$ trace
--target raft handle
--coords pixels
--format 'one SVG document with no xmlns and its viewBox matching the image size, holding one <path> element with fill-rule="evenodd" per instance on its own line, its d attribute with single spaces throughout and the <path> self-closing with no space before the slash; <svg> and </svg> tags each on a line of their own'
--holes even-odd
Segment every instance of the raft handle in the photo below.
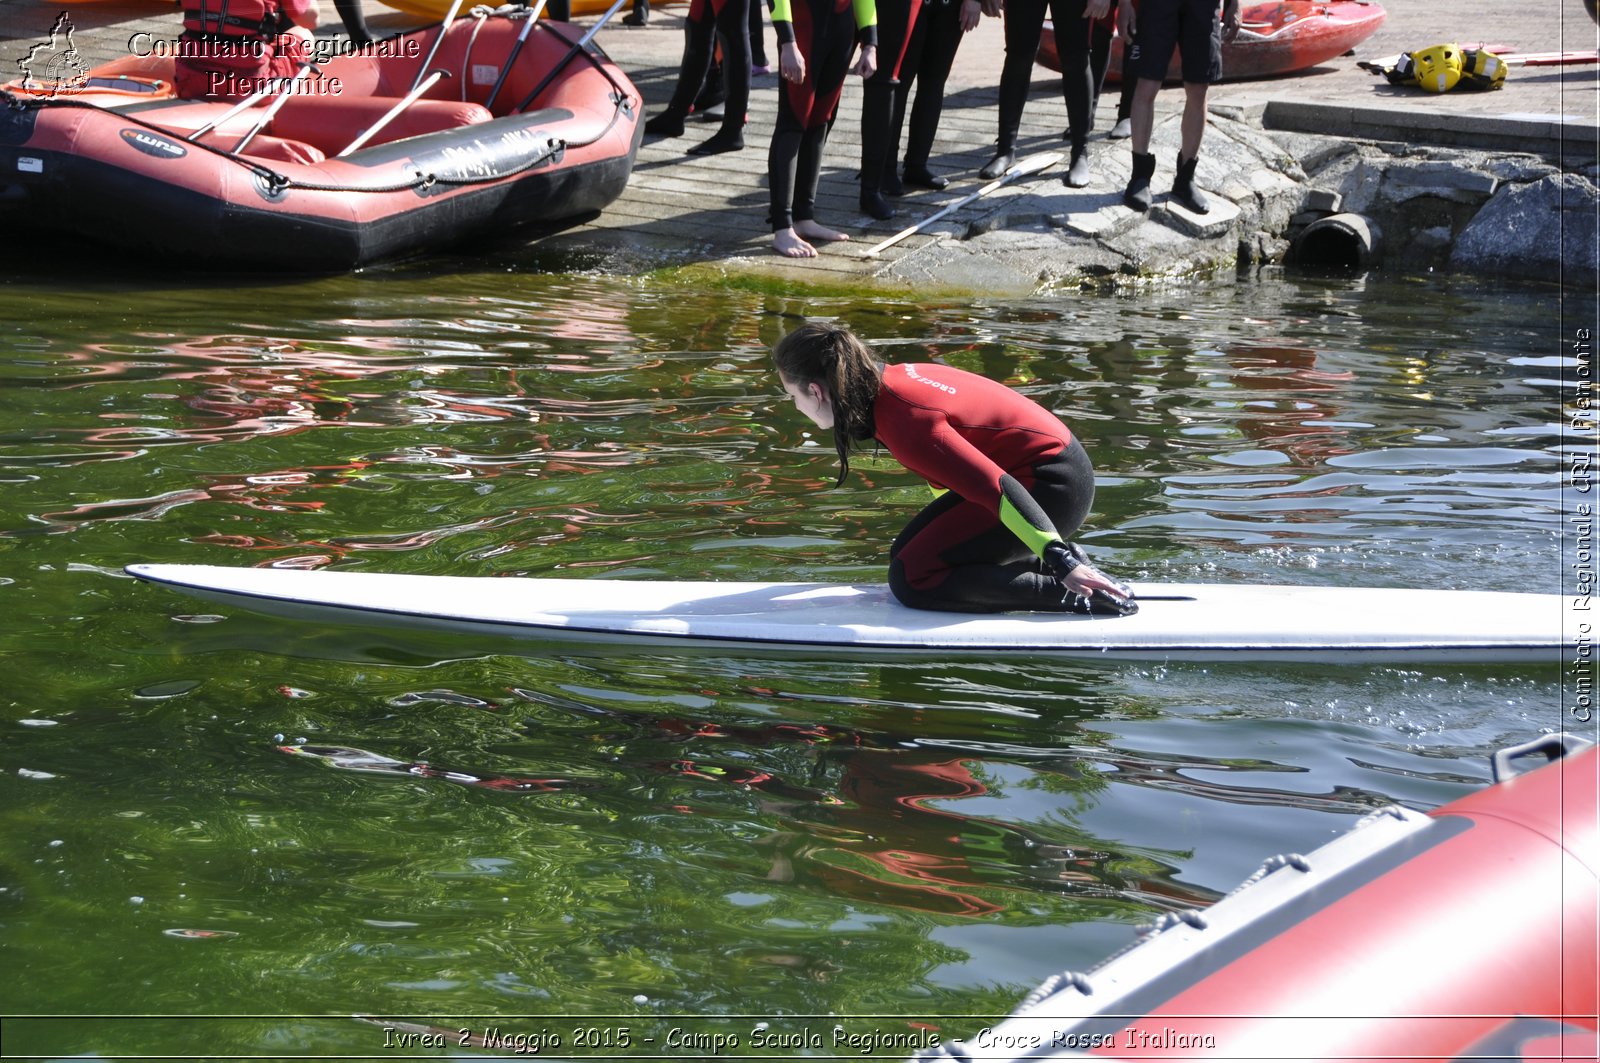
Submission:
<svg viewBox="0 0 1600 1063">
<path fill-rule="evenodd" d="M 1194 929 L 1202 931 L 1208 929 L 1208 923 L 1201 911 L 1197 909 L 1187 909 L 1183 910 L 1165 913 L 1157 919 L 1152 929 L 1152 934 L 1159 934 L 1180 925 L 1186 925 Z"/>
<path fill-rule="evenodd" d="M 1012 1016 L 1019 1016 L 1032 1009 L 1047 999 L 1066 989 L 1074 989 L 1084 996 L 1093 996 L 1093 984 L 1085 974 L 1074 971 L 1065 971 L 1052 976 L 1047 979 L 1023 1000 L 1012 1012 Z"/>
<path fill-rule="evenodd" d="M 1577 735 L 1561 732 L 1545 735 L 1524 743 L 1496 751 L 1491 756 L 1492 779 L 1496 783 L 1514 778 L 1549 763 L 1593 745 L 1592 741 Z M 1519 769 L 1514 765 L 1518 758 L 1543 753 L 1545 760 L 1531 768 Z"/>
</svg>

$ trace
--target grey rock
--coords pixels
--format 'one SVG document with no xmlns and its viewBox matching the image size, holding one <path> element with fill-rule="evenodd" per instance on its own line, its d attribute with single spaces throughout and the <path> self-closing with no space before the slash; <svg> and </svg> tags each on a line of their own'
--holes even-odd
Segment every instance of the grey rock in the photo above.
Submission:
<svg viewBox="0 0 1600 1063">
<path fill-rule="evenodd" d="M 1498 191 L 1462 231 L 1449 257 L 1450 268 L 1457 271 L 1528 277 L 1574 284 L 1593 285 L 1600 274 L 1600 241 L 1597 237 L 1597 201 L 1600 191 L 1588 178 L 1577 174 L 1560 174 L 1527 184 L 1508 185 Z"/>
<path fill-rule="evenodd" d="M 1551 164 L 1530 156 L 1500 156 L 1486 161 L 1480 165 L 1480 169 L 1496 177 L 1502 182 L 1526 183 L 1559 173 L 1559 168 Z"/>
<path fill-rule="evenodd" d="M 1411 240 L 1411 245 L 1414 250 L 1425 255 L 1432 255 L 1450 249 L 1454 234 L 1451 229 L 1445 225 L 1421 230 L 1415 233 Z"/>
<path fill-rule="evenodd" d="M 1300 205 L 1301 211 L 1325 214 L 1339 213 L 1342 208 L 1342 198 L 1338 192 L 1328 189 L 1312 188 L 1307 190 Z"/>
<path fill-rule="evenodd" d="M 1390 202 L 1399 203 L 1425 196 L 1456 202 L 1474 204 L 1486 201 L 1497 189 L 1500 180 L 1491 174 L 1483 173 L 1447 159 L 1392 165 L 1386 172 L 1382 188 L 1382 197 Z"/>
<path fill-rule="evenodd" d="M 1204 214 L 1195 214 L 1169 198 L 1155 206 L 1152 211 L 1152 217 L 1191 237 L 1202 240 L 1210 240 L 1224 236 L 1233 231 L 1240 217 L 1240 208 L 1227 200 L 1213 195 L 1209 197 L 1209 211 Z"/>
</svg>

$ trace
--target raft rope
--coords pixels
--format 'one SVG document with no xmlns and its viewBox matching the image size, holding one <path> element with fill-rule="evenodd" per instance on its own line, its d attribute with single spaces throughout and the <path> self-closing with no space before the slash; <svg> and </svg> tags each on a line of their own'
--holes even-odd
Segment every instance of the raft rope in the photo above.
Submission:
<svg viewBox="0 0 1600 1063">
<path fill-rule="evenodd" d="M 490 17 L 502 16 L 514 21 L 520 18 L 532 17 L 532 8 L 519 4 L 504 4 L 497 7 L 492 7 L 486 4 L 479 4 L 469 9 L 468 15 L 474 19 L 475 23 L 464 52 L 462 67 L 464 75 L 471 74 L 471 56 L 479 33 Z M 461 80 L 461 102 L 469 102 L 468 91 L 471 77 L 463 76 Z"/>
<path fill-rule="evenodd" d="M 512 177 L 543 164 L 564 151 L 568 143 L 557 138 L 551 138 L 544 150 L 513 169 L 491 175 L 455 177 L 417 171 L 412 179 L 385 186 L 352 186 L 305 181 L 285 176 L 267 167 L 252 163 L 243 163 L 270 187 L 274 195 L 287 190 L 334 192 L 390 193 L 416 189 L 427 189 L 437 185 L 465 186 L 492 183 Z"/>
<path fill-rule="evenodd" d="M 470 9 L 468 14 L 476 21 L 465 49 L 462 64 L 463 76 L 460 80 L 461 84 L 461 102 L 468 102 L 468 90 L 470 81 L 471 61 L 472 52 L 479 34 L 489 16 L 499 10 L 480 4 Z"/>
</svg>

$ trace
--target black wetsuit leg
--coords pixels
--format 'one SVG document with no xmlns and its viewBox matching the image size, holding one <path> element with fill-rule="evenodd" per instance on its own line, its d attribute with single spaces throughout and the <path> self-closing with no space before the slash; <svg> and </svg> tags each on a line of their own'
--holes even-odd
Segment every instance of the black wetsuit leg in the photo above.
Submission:
<svg viewBox="0 0 1600 1063">
<path fill-rule="evenodd" d="M 768 67 L 769 65 L 765 42 L 763 12 L 765 8 L 765 0 L 748 0 L 748 31 L 750 46 L 751 62 L 753 66 Z"/>
<path fill-rule="evenodd" d="M 724 115 L 721 127 L 723 133 L 727 136 L 742 131 L 748 113 L 751 71 L 749 28 L 749 8 L 755 0 L 724 0 L 714 15 L 715 31 L 722 48 L 722 65 L 726 97 Z"/>
<path fill-rule="evenodd" d="M 959 19 L 961 0 L 932 0 L 923 12 L 915 32 L 922 39 L 912 45 L 918 57 L 913 76 L 916 87 L 916 99 L 911 105 L 904 160 L 906 169 L 925 169 L 941 119 L 946 83 L 963 35 Z M 895 142 L 905 121 L 906 107 L 912 80 L 903 77 L 896 99 Z"/>
<path fill-rule="evenodd" d="M 1049 0 L 1054 34 L 1063 73 L 1063 94 L 1074 148 L 1080 149 L 1085 145 L 1093 120 L 1093 104 L 1097 89 L 1090 54 L 1095 22 L 1084 18 L 1085 0 Z"/>
<path fill-rule="evenodd" d="M 915 58 L 909 55 L 923 0 L 877 0 L 877 70 L 863 85 L 861 134 L 862 138 L 861 188 L 863 195 L 881 190 L 886 167 L 892 168 L 897 154 L 897 137 L 890 134 L 897 129 L 894 119 L 896 94 L 901 82 L 915 67 Z"/>
<path fill-rule="evenodd" d="M 1065 611 L 1068 597 L 1061 583 L 992 511 L 951 493 L 942 495 L 918 514 L 897 537 L 890 552 L 889 585 L 899 602 L 914 608 L 966 612 L 994 612 L 1014 610 Z M 1015 476 L 1046 512 L 1062 538 L 1069 538 L 1088 516 L 1094 497 L 1094 472 L 1087 454 L 1076 440 L 1051 459 Z"/>
<path fill-rule="evenodd" d="M 1004 16 L 1005 55 L 1000 80 L 998 106 L 998 153 L 1013 153 L 1029 91 L 1047 4 L 1047 0 L 1008 0 Z"/>
<path fill-rule="evenodd" d="M 684 44 L 678 80 L 666 111 L 680 119 L 689 113 L 706 80 L 712 61 L 712 46 L 716 30 L 716 15 L 709 0 L 693 0 L 684 21 Z"/>
<path fill-rule="evenodd" d="M 359 0 L 335 0 L 335 7 L 353 42 L 358 45 L 370 43 L 375 39 L 371 33 L 365 21 L 363 7 Z"/>
</svg>

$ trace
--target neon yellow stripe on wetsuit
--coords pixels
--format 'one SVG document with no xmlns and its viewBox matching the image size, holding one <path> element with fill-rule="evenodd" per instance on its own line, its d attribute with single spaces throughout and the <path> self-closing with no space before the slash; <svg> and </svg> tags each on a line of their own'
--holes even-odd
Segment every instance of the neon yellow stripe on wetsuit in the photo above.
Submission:
<svg viewBox="0 0 1600 1063">
<path fill-rule="evenodd" d="M 876 45 L 876 31 L 877 23 L 876 0 L 851 0 L 859 40 L 864 45 Z M 792 0 L 771 0 L 770 8 L 772 21 L 780 45 L 796 43 L 793 25 L 794 20 Z"/>
<path fill-rule="evenodd" d="M 1064 542 L 1047 515 L 1020 483 L 1008 475 L 1003 475 L 1000 482 L 1002 493 L 998 511 L 1001 522 L 1036 556 L 1043 557 L 1044 551 L 1051 543 Z M 934 498 L 942 497 L 949 489 L 929 484 Z"/>
</svg>

